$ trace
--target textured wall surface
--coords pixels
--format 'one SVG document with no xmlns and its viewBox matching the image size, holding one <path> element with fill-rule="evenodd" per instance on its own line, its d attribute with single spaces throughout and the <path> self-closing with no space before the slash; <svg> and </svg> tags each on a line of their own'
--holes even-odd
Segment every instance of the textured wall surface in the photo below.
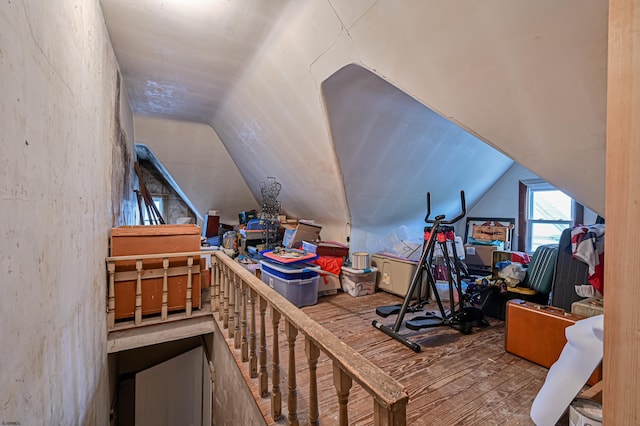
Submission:
<svg viewBox="0 0 640 426">
<path fill-rule="evenodd" d="M 215 371 L 215 385 L 214 389 L 215 399 L 214 416 L 216 425 L 262 425 L 266 424 L 246 383 L 222 335 L 223 331 L 215 331 L 213 335 L 213 360 Z"/>
<path fill-rule="evenodd" d="M 23 425 L 40 424 L 107 424 L 109 416 L 109 381 L 107 372 L 105 294 L 106 285 L 104 259 L 107 254 L 109 229 L 136 216 L 132 204 L 130 156 L 133 151 L 133 127 L 125 91 L 117 87 L 117 68 L 98 1 L 68 0 L 59 2 L 39 1 L 0 1 L 0 189 L 0 316 L 2 323 L 0 354 L 0 422 L 19 422 Z M 120 158 L 111 158 L 117 150 Z"/>
<path fill-rule="evenodd" d="M 152 163 L 148 161 L 139 161 L 141 171 L 146 189 L 147 189 L 152 197 L 158 197 L 162 198 L 163 208 L 160 213 L 161 213 L 165 223 L 171 224 L 176 223 L 179 218 L 184 218 L 189 217 L 195 225 L 197 221 L 196 216 L 185 203 L 182 199 L 180 195 L 176 193 Z M 141 205 L 144 211 L 145 206 L 142 200 Z"/>
</svg>

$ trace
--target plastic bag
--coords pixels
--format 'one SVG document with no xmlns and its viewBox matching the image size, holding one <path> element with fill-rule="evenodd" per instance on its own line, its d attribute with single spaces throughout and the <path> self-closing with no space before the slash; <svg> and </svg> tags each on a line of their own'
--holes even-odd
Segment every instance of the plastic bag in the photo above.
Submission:
<svg viewBox="0 0 640 426">
<path fill-rule="evenodd" d="M 499 271 L 498 276 L 504 279 L 506 284 L 510 287 L 515 287 L 524 280 L 526 273 L 526 268 L 524 268 L 522 264 L 514 262 L 505 266 Z"/>
</svg>

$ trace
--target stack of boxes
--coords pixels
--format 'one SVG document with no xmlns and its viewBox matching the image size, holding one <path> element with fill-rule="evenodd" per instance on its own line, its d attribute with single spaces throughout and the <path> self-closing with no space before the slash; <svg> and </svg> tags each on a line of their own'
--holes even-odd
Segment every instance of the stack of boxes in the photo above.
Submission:
<svg viewBox="0 0 640 426">
<path fill-rule="evenodd" d="M 472 234 L 472 240 L 477 244 L 465 244 L 465 261 L 471 272 L 477 275 L 488 275 L 492 273 L 493 257 L 493 252 L 497 250 L 511 250 L 511 244 L 512 230 L 510 226 L 503 226 L 497 223 L 492 224 L 473 225 Z"/>
</svg>

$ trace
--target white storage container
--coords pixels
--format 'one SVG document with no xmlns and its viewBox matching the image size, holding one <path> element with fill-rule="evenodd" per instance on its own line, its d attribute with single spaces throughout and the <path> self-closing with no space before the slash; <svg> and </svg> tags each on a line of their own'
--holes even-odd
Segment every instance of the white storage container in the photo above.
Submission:
<svg viewBox="0 0 640 426">
<path fill-rule="evenodd" d="M 345 267 L 342 267 L 341 282 L 343 291 L 355 297 L 371 294 L 375 293 L 377 268 L 373 267 L 368 270 L 357 270 Z"/>
<path fill-rule="evenodd" d="M 324 272 L 320 272 L 318 284 L 318 292 L 319 296 L 337 294 L 337 290 L 341 288 L 340 279 L 338 275 L 331 274 Z"/>
<path fill-rule="evenodd" d="M 287 280 L 274 275 L 264 269 L 262 271 L 262 280 L 297 307 L 313 305 L 317 303 L 318 293 L 318 280 L 319 278 L 317 274 L 313 278 Z"/>
</svg>

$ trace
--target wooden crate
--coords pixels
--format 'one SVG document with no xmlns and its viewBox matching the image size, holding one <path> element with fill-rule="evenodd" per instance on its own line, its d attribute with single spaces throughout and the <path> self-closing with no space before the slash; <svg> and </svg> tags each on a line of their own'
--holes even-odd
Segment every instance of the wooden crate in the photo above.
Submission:
<svg viewBox="0 0 640 426">
<path fill-rule="evenodd" d="M 111 256 L 122 256 L 190 252 L 200 251 L 200 228 L 195 225 L 176 225 L 126 226 L 111 229 Z M 162 258 L 143 260 L 142 301 L 142 315 L 161 313 L 162 304 L 163 270 Z M 116 273 L 129 272 L 132 278 L 115 283 L 115 320 L 134 317 L 135 312 L 136 282 L 136 260 L 116 261 Z M 168 279 L 168 311 L 184 310 L 186 306 L 187 280 L 187 257 L 179 257 L 171 260 L 170 264 L 171 272 Z M 200 256 L 193 258 L 192 279 L 192 308 L 201 308 L 201 293 Z"/>
</svg>

